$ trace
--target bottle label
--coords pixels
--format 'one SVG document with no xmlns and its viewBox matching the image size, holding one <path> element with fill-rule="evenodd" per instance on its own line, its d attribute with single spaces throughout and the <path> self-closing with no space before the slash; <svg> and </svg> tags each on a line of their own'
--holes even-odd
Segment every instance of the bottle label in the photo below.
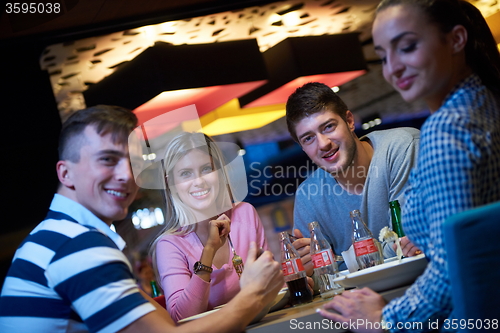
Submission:
<svg viewBox="0 0 500 333">
<path fill-rule="evenodd" d="M 373 253 L 378 251 L 378 249 L 374 242 L 373 238 L 372 238 L 360 241 L 354 243 L 354 247 L 355 253 L 357 257 L 364 255 Z"/>
<path fill-rule="evenodd" d="M 284 276 L 290 275 L 305 270 L 299 257 L 298 259 L 293 259 L 286 261 L 282 263 L 282 271 Z"/>
<path fill-rule="evenodd" d="M 323 267 L 329 265 L 331 265 L 334 261 L 333 253 L 331 249 L 327 249 L 316 253 L 311 256 L 313 263 L 314 268 L 318 268 Z"/>
</svg>

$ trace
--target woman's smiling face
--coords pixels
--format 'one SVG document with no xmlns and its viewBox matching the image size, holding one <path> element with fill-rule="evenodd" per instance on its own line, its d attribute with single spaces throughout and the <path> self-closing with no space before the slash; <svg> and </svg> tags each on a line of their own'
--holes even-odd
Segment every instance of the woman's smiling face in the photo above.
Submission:
<svg viewBox="0 0 500 333">
<path fill-rule="evenodd" d="M 378 13 L 373 25 L 372 33 L 376 52 L 382 60 L 384 77 L 401 95 L 407 101 L 411 102 L 422 98 L 432 110 L 439 108 L 447 94 L 456 83 L 455 76 L 458 70 L 454 58 L 456 52 L 454 47 L 452 33 L 442 33 L 436 24 L 430 22 L 423 10 L 417 6 L 407 5 L 394 5 L 387 8 Z"/>
<path fill-rule="evenodd" d="M 215 209 L 215 203 L 220 189 L 219 176 L 217 170 L 215 170 L 212 159 L 207 152 L 199 149 L 193 149 L 181 158 L 173 168 L 173 176 L 176 190 L 181 200 L 189 207 L 194 210 L 195 215 L 206 218 L 210 217 L 210 212 Z"/>
</svg>

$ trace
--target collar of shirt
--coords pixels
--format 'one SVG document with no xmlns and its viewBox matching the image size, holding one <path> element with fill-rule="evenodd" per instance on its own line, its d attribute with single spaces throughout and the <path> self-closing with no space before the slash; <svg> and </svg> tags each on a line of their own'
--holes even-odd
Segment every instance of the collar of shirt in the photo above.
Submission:
<svg viewBox="0 0 500 333">
<path fill-rule="evenodd" d="M 60 212 L 68 215 L 83 225 L 94 227 L 107 236 L 115 243 L 120 250 L 123 250 L 126 244 L 125 242 L 117 233 L 113 232 L 107 224 L 95 216 L 95 215 L 82 205 L 60 194 L 55 194 L 50 206 L 50 210 Z"/>
<path fill-rule="evenodd" d="M 482 87 L 482 82 L 480 78 L 477 74 L 471 74 L 471 75 L 467 77 L 463 80 L 456 84 L 454 88 L 448 93 L 444 100 L 442 105 L 444 105 L 451 99 L 458 94 L 455 94 L 460 90 L 465 88 L 466 89 L 476 90 Z"/>
</svg>

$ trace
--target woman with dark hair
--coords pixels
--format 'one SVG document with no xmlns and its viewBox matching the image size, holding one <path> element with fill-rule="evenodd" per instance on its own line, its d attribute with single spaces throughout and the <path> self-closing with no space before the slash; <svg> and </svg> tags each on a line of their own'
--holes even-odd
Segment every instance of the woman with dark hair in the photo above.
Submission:
<svg viewBox="0 0 500 333">
<path fill-rule="evenodd" d="M 426 270 L 406 292 L 404 296 L 385 305 L 381 296 L 368 289 L 358 290 L 335 298 L 326 308 L 337 310 L 340 314 L 322 310 L 323 315 L 336 321 L 347 322 L 361 318 L 368 322 L 381 322 L 378 331 L 382 331 L 381 327 L 394 331 L 429 331 L 433 329 L 429 324 L 437 322 L 441 331 L 446 319 L 451 319 L 453 310 L 446 251 L 443 243 L 442 224 L 451 215 L 479 206 L 500 200 L 500 113 L 499 108 L 500 72 L 500 56 L 494 39 L 484 19 L 478 9 L 466 1 L 455 0 L 385 0 L 379 4 L 372 31 L 375 49 L 382 61 L 384 78 L 397 90 L 406 101 L 424 100 L 432 113 L 421 129 L 421 140 L 418 162 L 410 177 L 406 203 L 403 209 L 403 224 L 406 234 L 426 255 L 429 261 Z M 406 325 L 407 330 L 397 327 L 398 323 L 416 323 L 421 325 L 418 329 L 413 325 Z M 361 325 L 357 331 L 377 331 Z"/>
</svg>

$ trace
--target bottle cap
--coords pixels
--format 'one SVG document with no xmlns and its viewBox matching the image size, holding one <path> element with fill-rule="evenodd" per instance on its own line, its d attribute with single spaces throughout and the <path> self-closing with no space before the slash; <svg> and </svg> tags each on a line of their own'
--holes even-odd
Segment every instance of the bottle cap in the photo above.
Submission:
<svg viewBox="0 0 500 333">
<path fill-rule="evenodd" d="M 313 229 L 318 227 L 319 225 L 320 224 L 316 221 L 312 221 L 314 222 L 310 222 L 308 225 L 309 230 L 311 231 Z"/>
<path fill-rule="evenodd" d="M 360 216 L 361 214 L 359 210 L 354 210 L 350 212 L 350 215 L 351 217 Z"/>
<path fill-rule="evenodd" d="M 401 206 L 399 205 L 399 201 L 397 200 L 392 200 L 394 201 L 390 201 L 389 204 L 390 208 L 397 207 Z"/>
</svg>

